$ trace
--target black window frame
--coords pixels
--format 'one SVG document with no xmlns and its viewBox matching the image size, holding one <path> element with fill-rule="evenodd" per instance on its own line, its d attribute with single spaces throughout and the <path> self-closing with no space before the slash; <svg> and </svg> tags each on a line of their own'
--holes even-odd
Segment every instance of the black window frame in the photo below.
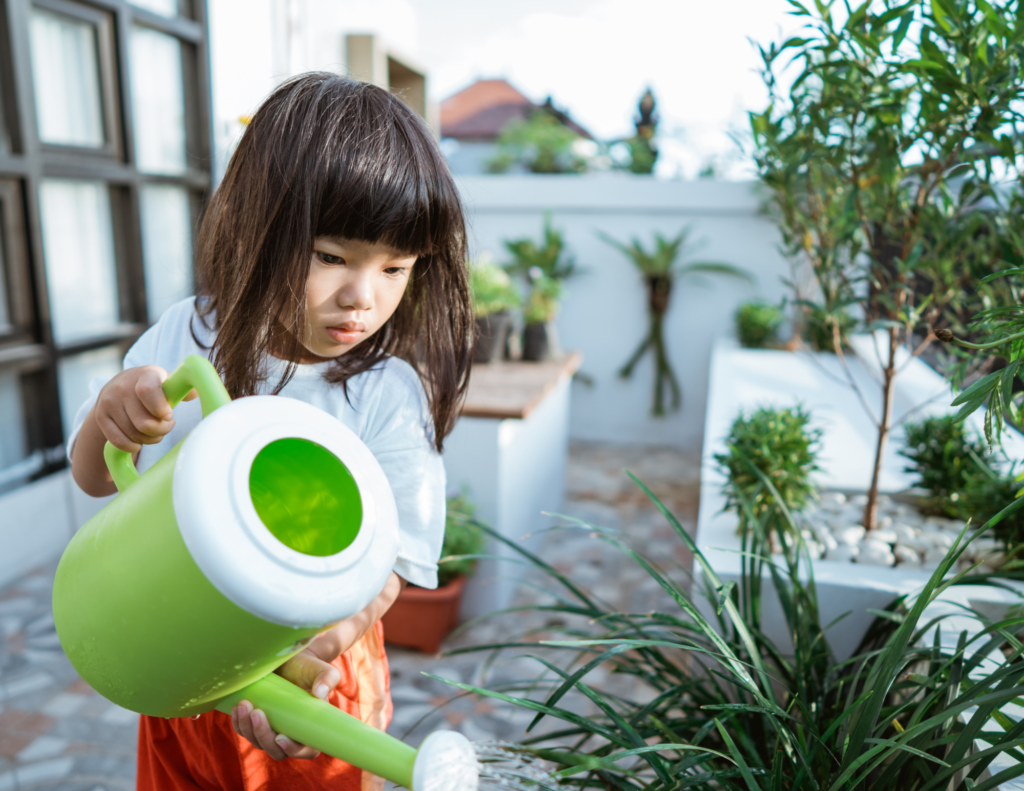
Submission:
<svg viewBox="0 0 1024 791">
<path fill-rule="evenodd" d="M 184 188 L 190 199 L 193 235 L 212 188 L 213 144 L 207 9 L 205 0 L 179 0 L 179 8 L 190 15 L 168 18 L 135 6 L 125 0 L 0 0 L 0 243 L 3 247 L 10 332 L 0 327 L 0 373 L 16 372 L 23 379 L 22 398 L 25 409 L 27 455 L 43 450 L 48 461 L 33 478 L 63 467 L 66 462 L 52 450 L 63 443 L 57 370 L 60 360 L 106 346 L 124 350 L 156 319 L 147 314 L 139 193 L 147 184 L 171 184 Z M 101 180 L 110 194 L 120 322 L 108 332 L 62 344 L 54 343 L 48 296 L 38 190 L 45 179 Z M 96 23 L 105 137 L 104 148 L 86 148 L 41 142 L 36 121 L 28 28 L 33 7 Z M 130 35 L 134 24 L 176 37 L 181 43 L 186 125 L 186 170 L 179 175 L 147 174 L 136 168 L 131 97 Z"/>
</svg>

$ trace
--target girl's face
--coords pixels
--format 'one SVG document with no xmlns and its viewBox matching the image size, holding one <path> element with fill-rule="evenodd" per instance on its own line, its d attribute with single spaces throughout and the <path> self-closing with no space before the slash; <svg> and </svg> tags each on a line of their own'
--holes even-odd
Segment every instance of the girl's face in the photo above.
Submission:
<svg viewBox="0 0 1024 791">
<path fill-rule="evenodd" d="M 306 293 L 306 323 L 304 337 L 299 340 L 310 355 L 299 362 L 305 363 L 341 356 L 377 332 L 392 315 L 400 303 L 417 258 L 380 244 L 325 236 L 316 238 L 308 277 Z"/>
</svg>

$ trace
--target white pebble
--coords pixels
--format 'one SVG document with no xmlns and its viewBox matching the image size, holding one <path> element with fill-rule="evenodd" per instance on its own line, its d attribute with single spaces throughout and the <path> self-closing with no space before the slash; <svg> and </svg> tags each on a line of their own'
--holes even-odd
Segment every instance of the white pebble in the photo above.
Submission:
<svg viewBox="0 0 1024 791">
<path fill-rule="evenodd" d="M 840 529 L 837 529 L 834 533 L 836 540 L 840 543 L 850 545 L 858 544 L 865 535 L 865 528 L 861 525 L 848 525 Z"/>
<path fill-rule="evenodd" d="M 926 551 L 925 558 L 925 562 L 929 563 L 933 562 L 937 563 L 942 561 L 947 554 L 948 548 L 944 549 L 937 546 L 933 546 Z"/>
<path fill-rule="evenodd" d="M 874 540 L 890 544 L 896 543 L 898 539 L 898 535 L 894 530 L 878 528 L 869 532 L 868 537 Z"/>
<path fill-rule="evenodd" d="M 920 564 L 921 558 L 916 550 L 903 544 L 897 544 L 893 550 L 896 561 L 902 565 L 909 564 Z"/>
<path fill-rule="evenodd" d="M 896 560 L 894 555 L 887 545 L 880 542 L 866 541 L 861 543 L 861 550 L 857 559 L 857 563 L 882 566 L 891 566 L 895 564 Z"/>
<path fill-rule="evenodd" d="M 897 535 L 897 541 L 904 542 L 915 539 L 920 533 L 920 531 L 904 523 L 897 523 L 891 528 Z"/>
</svg>

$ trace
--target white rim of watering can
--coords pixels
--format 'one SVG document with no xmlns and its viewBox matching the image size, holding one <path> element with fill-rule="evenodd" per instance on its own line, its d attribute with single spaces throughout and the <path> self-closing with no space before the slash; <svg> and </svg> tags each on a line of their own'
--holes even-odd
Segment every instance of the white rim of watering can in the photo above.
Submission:
<svg viewBox="0 0 1024 791">
<path fill-rule="evenodd" d="M 255 396 L 237 400 L 220 408 L 201 421 L 184 442 L 176 462 L 173 486 L 173 503 L 179 530 L 194 561 L 210 582 L 232 602 L 262 619 L 288 626 L 316 627 L 337 621 L 363 609 L 383 587 L 395 563 L 398 545 L 398 516 L 388 481 L 374 456 L 354 432 L 323 411 L 301 401 L 280 396 Z M 249 472 L 255 456 L 271 441 L 297 437 L 320 445 L 337 456 L 354 476 L 362 498 L 363 518 L 356 539 L 341 552 L 325 557 L 305 555 L 284 545 L 267 529 L 253 507 L 249 487 Z M 351 584 L 356 565 L 360 584 Z"/>
</svg>

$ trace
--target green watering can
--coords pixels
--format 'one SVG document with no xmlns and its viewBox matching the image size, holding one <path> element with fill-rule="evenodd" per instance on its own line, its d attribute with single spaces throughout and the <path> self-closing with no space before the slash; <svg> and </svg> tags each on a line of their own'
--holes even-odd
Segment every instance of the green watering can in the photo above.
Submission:
<svg viewBox="0 0 1024 791">
<path fill-rule="evenodd" d="M 476 757 L 472 744 L 457 732 L 432 733 L 418 751 L 300 689 L 272 672 L 333 624 L 363 609 L 381 592 L 393 568 L 398 548 L 398 516 L 388 481 L 369 449 L 342 423 L 310 404 L 283 397 L 255 396 L 232 401 L 210 361 L 193 354 L 168 377 L 162 388 L 173 407 L 193 388 L 198 391 L 204 420 L 183 440 L 141 476 L 128 453 L 106 444 L 104 457 L 120 494 L 82 527 L 63 554 L 56 575 L 53 600 L 54 621 L 63 647 L 78 673 L 104 697 L 134 712 L 161 717 L 193 716 L 216 709 L 227 713 L 244 698 L 263 710 L 276 731 L 415 791 L 477 789 Z"/>
</svg>

